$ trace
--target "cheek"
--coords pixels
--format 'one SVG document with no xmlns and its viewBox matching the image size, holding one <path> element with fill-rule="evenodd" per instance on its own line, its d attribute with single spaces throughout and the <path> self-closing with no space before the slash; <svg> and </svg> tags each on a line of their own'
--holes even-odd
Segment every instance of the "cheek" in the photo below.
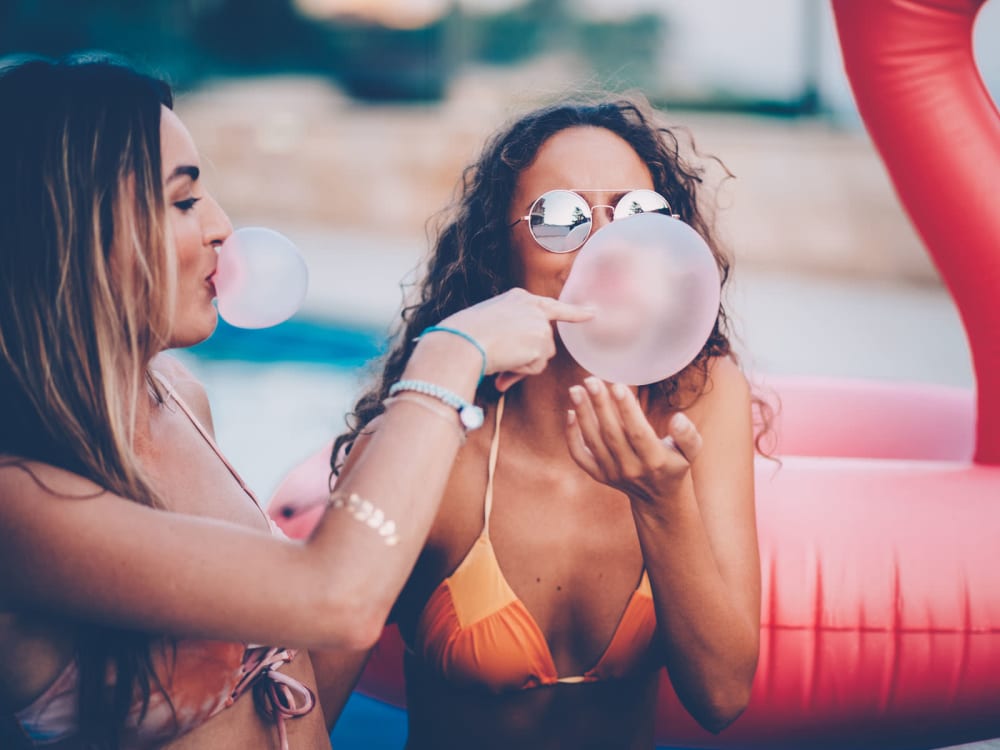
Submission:
<svg viewBox="0 0 1000 750">
<path fill-rule="evenodd" d="M 189 226 L 190 222 L 173 222 L 172 233 L 178 271 L 182 273 L 196 264 L 201 254 L 201 247 L 200 236 L 196 227 Z"/>
<path fill-rule="evenodd" d="M 525 256 L 515 256 L 519 264 L 519 283 L 529 291 L 547 296 L 558 296 L 571 271 L 577 253 L 557 254 L 536 249 L 531 253 Z"/>
</svg>

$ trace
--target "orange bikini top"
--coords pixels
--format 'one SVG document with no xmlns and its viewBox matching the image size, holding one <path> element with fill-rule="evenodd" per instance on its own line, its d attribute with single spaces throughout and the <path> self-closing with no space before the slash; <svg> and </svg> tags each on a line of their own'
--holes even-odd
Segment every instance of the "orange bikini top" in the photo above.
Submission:
<svg viewBox="0 0 1000 750">
<path fill-rule="evenodd" d="M 497 406 L 495 429 L 490 449 L 482 533 L 454 572 L 434 590 L 417 621 L 414 644 L 409 650 L 452 683 L 462 686 L 480 686 L 496 693 L 564 683 L 578 683 L 625 677 L 637 669 L 648 656 L 656 624 L 650 584 L 644 571 L 640 582 L 626 606 L 609 644 L 596 664 L 581 675 L 560 676 L 543 633 L 533 617 L 508 584 L 499 565 L 489 537 L 489 523 L 504 401 L 502 397 Z"/>
</svg>

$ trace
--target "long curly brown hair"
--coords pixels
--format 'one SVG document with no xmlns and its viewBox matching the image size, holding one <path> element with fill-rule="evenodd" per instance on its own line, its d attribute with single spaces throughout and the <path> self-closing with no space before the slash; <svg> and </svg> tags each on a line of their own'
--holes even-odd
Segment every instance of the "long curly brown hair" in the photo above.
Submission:
<svg viewBox="0 0 1000 750">
<path fill-rule="evenodd" d="M 478 160 L 464 170 L 457 200 L 446 213 L 415 303 L 403 308 L 401 331 L 387 355 L 378 381 L 360 397 L 348 419 L 348 430 L 335 440 L 330 466 L 336 474 L 340 466 L 336 457 L 345 455 L 361 432 L 383 410 L 390 386 L 400 378 L 421 331 L 455 312 L 503 292 L 516 285 L 512 262 L 511 228 L 507 217 L 519 174 L 532 163 L 544 141 L 567 128 L 587 126 L 604 128 L 626 140 L 648 167 L 656 191 L 667 197 L 675 213 L 705 238 L 719 266 L 723 288 L 729 276 L 730 263 L 719 247 L 712 222 L 699 198 L 707 167 L 682 155 L 681 131 L 660 125 L 646 103 L 622 98 L 593 102 L 570 100 L 543 107 L 512 121 L 488 140 Z M 702 374 L 692 382 L 706 384 L 709 359 L 731 354 L 726 312 L 720 303 L 718 316 L 707 342 L 693 362 L 681 374 L 640 388 L 640 398 L 653 407 L 670 409 L 681 407 L 682 383 L 688 383 L 691 374 Z M 476 397 L 480 403 L 495 403 L 499 397 L 491 379 L 483 380 Z M 718 160 L 713 158 L 727 178 L 733 176 Z M 691 142 L 691 153 L 698 156 Z"/>
</svg>

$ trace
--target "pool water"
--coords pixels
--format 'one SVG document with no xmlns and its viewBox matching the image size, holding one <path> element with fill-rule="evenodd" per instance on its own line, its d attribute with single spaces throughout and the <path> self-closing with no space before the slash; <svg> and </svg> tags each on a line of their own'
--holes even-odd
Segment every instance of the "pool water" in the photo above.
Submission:
<svg viewBox="0 0 1000 750">
<path fill-rule="evenodd" d="M 206 387 L 211 405 L 218 444 L 262 502 L 266 503 L 285 474 L 346 427 L 344 415 L 351 409 L 376 359 L 381 355 L 386 338 L 384 333 L 372 328 L 294 319 L 271 329 L 241 330 L 221 322 L 213 337 L 190 349 L 174 352 Z"/>
</svg>

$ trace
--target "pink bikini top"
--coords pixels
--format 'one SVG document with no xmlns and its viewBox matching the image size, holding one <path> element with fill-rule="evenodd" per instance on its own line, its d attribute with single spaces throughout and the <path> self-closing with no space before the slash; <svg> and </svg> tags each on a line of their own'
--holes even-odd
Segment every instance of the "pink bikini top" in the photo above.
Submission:
<svg viewBox="0 0 1000 750">
<path fill-rule="evenodd" d="M 280 668 L 295 658 L 295 650 L 216 641 L 162 639 L 151 646 L 153 668 L 162 685 L 162 691 L 153 683 L 148 707 L 140 722 L 141 700 L 135 701 L 125 723 L 120 748 L 130 750 L 154 746 L 185 734 L 235 703 L 242 695 L 251 690 L 259 713 L 276 724 L 282 748 L 288 750 L 284 720 L 309 714 L 315 704 L 315 697 L 310 689 L 298 681 L 281 673 Z M 6 719 L 0 717 L 0 739 L 11 737 L 16 747 L 41 746 L 72 739 L 78 728 L 78 665 L 74 658 L 48 688 L 29 705 Z M 155 372 L 154 376 L 229 470 L 244 491 L 259 509 L 256 497 L 220 451 L 211 436 L 163 376 Z M 280 530 L 268 519 L 273 534 L 281 534 Z"/>
</svg>

